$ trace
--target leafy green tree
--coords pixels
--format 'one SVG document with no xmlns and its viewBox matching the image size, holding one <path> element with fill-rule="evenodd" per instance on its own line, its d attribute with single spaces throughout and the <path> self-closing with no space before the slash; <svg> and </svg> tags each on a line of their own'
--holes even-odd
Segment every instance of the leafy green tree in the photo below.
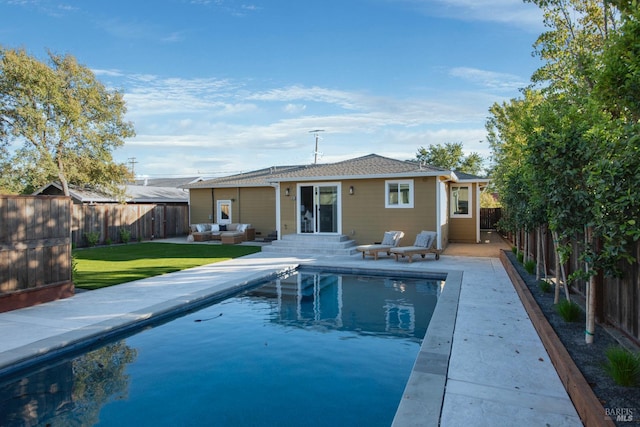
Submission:
<svg viewBox="0 0 640 427">
<path fill-rule="evenodd" d="M 133 124 L 124 120 L 126 109 L 122 94 L 117 91 L 107 89 L 88 68 L 80 64 L 70 55 L 62 56 L 50 53 L 48 63 L 41 62 L 23 50 L 6 49 L 0 46 L 0 136 L 6 145 L 8 137 L 13 142 L 23 143 L 22 149 L 16 151 L 12 158 L 17 166 L 12 169 L 12 180 L 23 185 L 24 191 L 43 185 L 50 181 L 57 180 L 62 184 L 65 195 L 69 194 L 68 183 L 101 186 L 113 191 L 130 177 L 127 165 L 114 163 L 112 151 L 124 144 L 124 139 L 134 135 Z"/>
<path fill-rule="evenodd" d="M 546 90 L 551 92 L 580 90 L 585 93 L 590 92 L 595 86 L 596 74 L 601 62 L 601 56 L 609 29 L 617 27 L 617 15 L 605 12 L 604 4 L 598 0 L 524 0 L 542 8 L 545 26 L 550 29 L 540 35 L 534 45 L 534 53 L 546 62 L 532 76 L 532 82 L 544 84 Z"/>
<path fill-rule="evenodd" d="M 462 143 L 445 143 L 444 146 L 440 144 L 434 145 L 429 145 L 429 148 L 420 147 L 416 156 L 418 161 L 434 166 L 475 175 L 479 175 L 482 171 L 483 167 L 483 159 L 478 153 L 472 153 L 466 156 L 464 155 Z"/>
<path fill-rule="evenodd" d="M 633 8 L 629 7 L 620 30 L 610 36 L 607 42 L 607 47 L 603 55 L 603 66 L 595 88 L 596 94 L 608 110 L 616 117 L 625 117 L 631 122 L 640 122 L 640 42 L 640 11 L 637 7 Z"/>
</svg>

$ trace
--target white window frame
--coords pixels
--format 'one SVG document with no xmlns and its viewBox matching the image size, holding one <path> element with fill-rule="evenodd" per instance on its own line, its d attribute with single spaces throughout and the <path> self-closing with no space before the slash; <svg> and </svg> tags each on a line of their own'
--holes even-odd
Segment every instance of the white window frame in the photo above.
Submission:
<svg viewBox="0 0 640 427">
<path fill-rule="evenodd" d="M 451 184 L 450 191 L 450 216 L 453 218 L 473 218 L 473 185 L 470 183 L 467 184 Z M 465 186 L 468 190 L 468 203 L 467 214 L 460 214 L 455 212 L 457 206 L 455 205 L 456 199 L 453 193 L 455 188 L 464 188 Z"/>
<path fill-rule="evenodd" d="M 414 208 L 414 180 L 386 180 L 385 183 L 385 208 L 390 208 L 394 209 L 399 208 Z M 397 204 L 390 204 L 389 200 L 390 190 L 390 185 L 398 185 L 398 193 L 400 193 L 399 188 L 401 184 L 408 184 L 409 188 L 409 199 L 408 203 L 402 203 L 400 196 Z"/>
</svg>

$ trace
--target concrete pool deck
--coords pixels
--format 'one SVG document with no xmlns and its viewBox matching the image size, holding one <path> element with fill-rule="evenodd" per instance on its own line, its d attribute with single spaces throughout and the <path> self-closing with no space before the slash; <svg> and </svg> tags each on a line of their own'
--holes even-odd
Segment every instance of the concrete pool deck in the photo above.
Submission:
<svg viewBox="0 0 640 427">
<path fill-rule="evenodd" d="M 522 425 L 578 426 L 582 424 L 500 260 L 494 257 L 460 256 L 448 249 L 437 262 L 431 257 L 409 263 L 383 257 L 376 261 L 370 258 L 363 260 L 360 254 L 347 257 L 299 257 L 260 253 L 241 258 L 89 292 L 81 292 L 71 298 L 0 314 L 0 375 L 10 366 L 18 365 L 34 355 L 43 354 L 62 345 L 116 330 L 123 325 L 147 320 L 153 315 L 169 313 L 177 306 L 197 303 L 218 292 L 223 292 L 261 277 L 268 272 L 283 271 L 301 264 L 322 265 L 351 269 L 383 269 L 434 273 L 459 272 L 461 283 L 446 379 L 446 388 L 439 416 L 441 426 L 469 426 Z M 395 425 L 436 425 L 432 422 L 426 423 L 420 405 L 420 396 L 428 396 L 432 381 L 427 372 L 434 367 L 416 366 L 403 400 L 413 401 L 397 414 Z"/>
</svg>

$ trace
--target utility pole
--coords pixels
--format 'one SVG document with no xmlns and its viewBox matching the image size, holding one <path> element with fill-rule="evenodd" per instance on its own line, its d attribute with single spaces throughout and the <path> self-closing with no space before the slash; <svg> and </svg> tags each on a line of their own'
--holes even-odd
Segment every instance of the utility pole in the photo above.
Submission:
<svg viewBox="0 0 640 427">
<path fill-rule="evenodd" d="M 319 134 L 318 136 L 319 132 L 323 132 L 325 131 L 321 129 L 318 129 L 314 130 L 308 132 L 310 133 L 314 133 L 315 135 L 315 141 L 314 160 L 314 164 L 318 163 L 317 162 L 318 148 Z"/>
<path fill-rule="evenodd" d="M 131 173 L 135 180 L 135 164 L 139 162 L 136 161 L 136 157 L 130 157 L 132 158 L 128 158 L 128 162 L 130 165 Z"/>
</svg>

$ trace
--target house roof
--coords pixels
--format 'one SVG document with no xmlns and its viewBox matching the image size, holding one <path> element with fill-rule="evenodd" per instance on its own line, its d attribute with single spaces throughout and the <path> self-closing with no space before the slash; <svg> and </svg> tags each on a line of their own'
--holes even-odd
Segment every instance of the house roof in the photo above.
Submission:
<svg viewBox="0 0 640 427">
<path fill-rule="evenodd" d="M 236 175 L 199 182 L 186 186 L 186 188 L 203 188 L 253 186 L 269 186 L 274 183 L 292 181 L 338 180 L 347 179 L 392 178 L 423 176 L 444 176 L 457 181 L 457 175 L 451 171 L 427 165 L 414 161 L 403 161 L 389 158 L 374 154 L 364 156 L 335 163 L 291 166 L 276 166 Z"/>
<path fill-rule="evenodd" d="M 170 187 L 162 187 L 127 185 L 125 190 L 126 194 L 125 202 L 130 203 L 188 203 L 188 191 L 180 188 Z M 103 191 L 71 185 L 70 184 L 69 191 L 72 199 L 81 203 L 120 203 L 119 199 Z M 34 192 L 34 194 L 53 195 L 63 194 L 62 186 L 59 183 L 55 182 L 49 184 Z"/>
<path fill-rule="evenodd" d="M 134 185 L 141 186 L 164 187 L 168 187 L 181 188 L 184 186 L 200 181 L 204 180 L 206 178 L 193 176 L 194 177 L 168 178 L 139 178 L 134 181 Z"/>
</svg>

